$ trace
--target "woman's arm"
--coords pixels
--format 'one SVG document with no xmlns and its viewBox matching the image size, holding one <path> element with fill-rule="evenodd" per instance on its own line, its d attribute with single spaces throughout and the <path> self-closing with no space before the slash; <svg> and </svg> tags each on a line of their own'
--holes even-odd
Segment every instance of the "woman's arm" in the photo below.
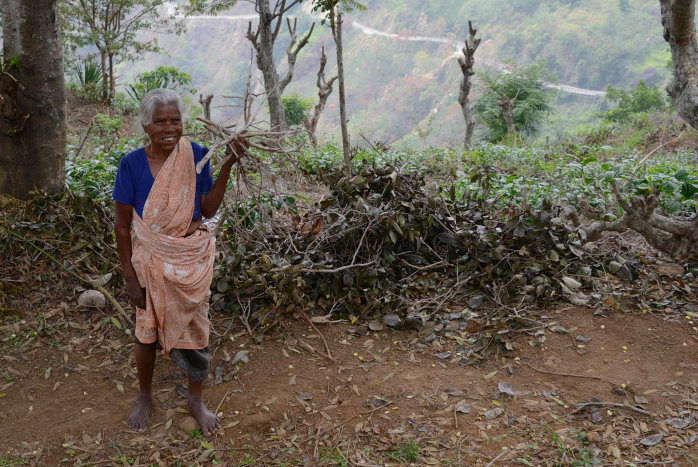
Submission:
<svg viewBox="0 0 698 467">
<path fill-rule="evenodd" d="M 115 200 L 116 212 L 115 210 L 114 228 L 118 252 L 123 271 L 129 297 L 135 306 L 142 309 L 146 309 L 146 300 L 145 289 L 141 287 L 131 260 L 132 256 L 132 243 L 130 231 L 133 214 L 133 207 L 119 202 Z"/>
<path fill-rule="evenodd" d="M 212 188 L 205 195 L 201 195 L 201 212 L 202 216 L 209 218 L 213 217 L 217 211 L 223 198 L 233 165 L 241 159 L 250 145 L 244 138 L 240 138 L 234 141 L 235 146 L 232 157 L 225 162 L 221 167 L 219 174 Z"/>
</svg>

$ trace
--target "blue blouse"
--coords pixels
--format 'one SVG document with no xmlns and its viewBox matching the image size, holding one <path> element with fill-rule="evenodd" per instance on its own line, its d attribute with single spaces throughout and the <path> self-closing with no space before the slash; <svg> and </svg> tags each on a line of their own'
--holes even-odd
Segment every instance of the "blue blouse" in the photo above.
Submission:
<svg viewBox="0 0 698 467">
<path fill-rule="evenodd" d="M 154 183 L 154 179 L 148 163 L 144 146 L 123 157 L 119 164 L 112 196 L 114 200 L 127 205 L 133 206 L 141 218 L 144 206 L 151 189 Z M 193 221 L 201 217 L 200 195 L 207 193 L 213 187 L 213 179 L 211 173 L 210 161 L 207 161 L 201 173 L 196 175 L 196 186 L 195 207 L 193 215 Z M 192 163 L 196 165 L 207 153 L 208 149 L 192 141 L 193 157 Z"/>
</svg>

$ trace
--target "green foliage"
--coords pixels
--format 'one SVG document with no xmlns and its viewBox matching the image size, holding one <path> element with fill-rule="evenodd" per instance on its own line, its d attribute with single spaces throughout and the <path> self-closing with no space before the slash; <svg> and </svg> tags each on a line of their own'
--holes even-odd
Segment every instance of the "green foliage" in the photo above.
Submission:
<svg viewBox="0 0 698 467">
<path fill-rule="evenodd" d="M 638 156 L 632 152 L 623 156 L 608 157 L 613 148 L 606 146 L 571 144 L 549 150 L 534 148 L 513 148 L 497 145 L 488 145 L 476 148 L 468 154 L 454 184 L 455 196 L 467 199 L 491 200 L 499 207 L 521 204 L 525 192 L 528 203 L 537 210 L 547 201 L 560 205 L 578 206 L 580 199 L 585 199 L 590 206 L 598 211 L 599 219 L 614 220 L 622 214 L 612 193 L 611 181 L 617 183 L 625 197 L 657 190 L 662 194 L 661 210 L 668 215 L 692 215 L 698 209 L 698 171 L 693 164 L 694 155 L 686 152 L 680 152 L 663 159 L 649 161 L 642 165 L 637 165 Z"/>
<path fill-rule="evenodd" d="M 109 152 L 112 146 L 112 142 L 114 141 L 115 137 L 121 128 L 121 118 L 118 116 L 113 116 L 102 113 L 97 113 L 94 118 L 94 126 L 100 138 L 104 145 L 105 152 Z"/>
<path fill-rule="evenodd" d="M 83 60 L 81 64 L 76 65 L 73 70 L 74 76 L 76 80 L 75 84 L 68 84 L 67 88 L 72 90 L 78 98 L 86 102 L 97 102 L 101 100 L 103 81 L 102 71 L 100 66 L 92 60 L 88 58 Z"/>
<path fill-rule="evenodd" d="M 127 89 L 128 94 L 134 102 L 139 103 L 145 94 L 152 90 L 160 88 L 166 88 L 174 90 L 181 94 L 193 94 L 197 92 L 196 88 L 188 87 L 192 81 L 191 77 L 188 73 L 181 71 L 173 66 L 169 67 L 159 66 L 155 70 L 137 74 L 135 79 L 135 83 L 129 85 Z"/>
<path fill-rule="evenodd" d="M 70 190 L 85 193 L 94 199 L 111 203 L 111 195 L 119 162 L 125 155 L 141 146 L 142 142 L 140 138 L 130 138 L 122 141 L 117 147 L 105 152 L 101 151 L 90 159 L 76 158 L 70 155 L 70 148 L 66 163 L 66 183 Z"/>
<path fill-rule="evenodd" d="M 312 107 L 313 99 L 300 98 L 295 94 L 291 95 L 282 97 L 287 126 L 290 127 L 302 125 L 307 112 Z"/>
<path fill-rule="evenodd" d="M 490 141 L 500 141 L 507 133 L 507 128 L 502 110 L 498 103 L 504 96 L 509 99 L 515 99 L 515 105 L 513 111 L 513 120 L 516 131 L 530 137 L 536 134 L 552 111 L 551 101 L 554 90 L 546 86 L 546 82 L 554 81 L 553 77 L 545 70 L 542 61 L 526 67 L 514 67 L 511 72 L 477 73 L 482 81 L 481 93 L 475 100 L 473 106 L 474 111 L 490 130 Z"/>
<path fill-rule="evenodd" d="M 97 86 L 101 85 L 103 79 L 101 67 L 91 59 L 84 59 L 82 68 L 78 65 L 74 71 L 79 85 L 83 88 L 91 84 L 97 85 Z"/>
<path fill-rule="evenodd" d="M 416 171 L 425 175 L 432 174 L 442 174 L 450 169 L 461 165 L 461 154 L 460 150 L 433 148 L 426 148 L 422 150 L 393 149 L 377 150 L 369 148 L 358 148 L 352 161 L 354 170 L 358 170 L 362 165 L 372 165 L 378 167 L 392 166 L 401 167 L 403 171 L 408 172 Z M 337 169 L 343 165 L 343 155 L 341 146 L 330 143 L 316 150 L 308 145 L 296 156 L 301 169 L 307 174 L 316 175 L 323 175 Z"/>
<path fill-rule="evenodd" d="M 116 83 L 115 68 L 118 63 L 136 60 L 148 52 L 156 52 L 160 51 L 157 38 L 141 41 L 138 36 L 142 31 L 156 31 L 169 33 L 178 33 L 182 31 L 181 27 L 172 19 L 171 15 L 162 14 L 161 9 L 166 8 L 169 2 L 165 0 L 61 0 L 60 5 L 62 35 L 67 55 L 76 53 L 79 49 L 96 46 L 100 60 L 106 65 L 106 73 L 101 82 L 102 97 L 108 101 L 115 96 L 111 95 Z"/>
<path fill-rule="evenodd" d="M 666 109 L 667 101 L 662 92 L 655 86 L 651 88 L 646 85 L 644 81 L 640 81 L 636 87 L 629 92 L 623 89 L 619 89 L 609 85 L 606 91 L 606 100 L 617 105 L 616 107 L 607 111 L 601 115 L 606 121 L 615 122 L 626 122 L 630 120 L 632 116 L 640 113 Z"/>
<path fill-rule="evenodd" d="M 419 444 L 413 439 L 408 439 L 406 443 L 402 444 L 394 449 L 390 455 L 390 458 L 399 461 L 413 462 L 419 460 Z"/>
<path fill-rule="evenodd" d="M 363 4 L 354 0 L 313 0 L 313 6 L 312 10 L 315 12 L 319 12 L 325 15 L 322 20 L 322 24 L 329 24 L 334 31 L 336 14 L 340 12 L 344 13 L 354 11 L 352 10 L 367 11 L 368 7 Z"/>
</svg>

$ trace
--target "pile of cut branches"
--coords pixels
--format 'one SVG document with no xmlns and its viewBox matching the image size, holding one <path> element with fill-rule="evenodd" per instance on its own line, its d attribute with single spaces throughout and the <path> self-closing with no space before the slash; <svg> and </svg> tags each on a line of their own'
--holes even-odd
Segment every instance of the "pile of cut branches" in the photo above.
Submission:
<svg viewBox="0 0 698 467">
<path fill-rule="evenodd" d="M 20 201 L 10 197 L 0 197 L 0 269 L 6 277 L 21 285 L 24 280 L 53 277 L 58 277 L 70 275 L 85 282 L 98 281 L 91 286 L 102 287 L 105 281 L 120 269 L 114 241 L 112 216 L 104 201 L 95 201 L 90 195 L 64 190 L 50 193 L 38 190 L 33 192 L 27 201 Z"/>
<path fill-rule="evenodd" d="M 469 302 L 476 307 L 484 300 L 514 309 L 545 302 L 563 293 L 573 300 L 584 302 L 580 289 L 592 285 L 591 276 L 604 276 L 611 257 L 582 248 L 566 226 L 553 220 L 560 214 L 549 204 L 538 210 L 487 210 L 480 204 L 426 193 L 423 180 L 418 174 L 400 173 L 393 167 L 364 166 L 358 175 L 348 178 L 336 174 L 331 182 L 335 192 L 301 216 L 287 211 L 284 223 L 277 219 L 258 229 L 255 236 L 242 233 L 243 226 L 228 229 L 219 236 L 219 248 L 225 253 L 215 272 L 213 290 L 216 309 L 236 309 L 246 318 L 261 323 L 273 321 L 278 313 L 302 309 L 324 314 L 382 314 L 415 315 L 426 321 L 435 312 Z"/>
</svg>

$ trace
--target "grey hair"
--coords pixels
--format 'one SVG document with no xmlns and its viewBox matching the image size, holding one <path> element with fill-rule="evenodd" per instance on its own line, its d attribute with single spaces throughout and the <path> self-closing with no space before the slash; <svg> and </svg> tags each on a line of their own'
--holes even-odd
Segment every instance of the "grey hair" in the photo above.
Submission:
<svg viewBox="0 0 698 467">
<path fill-rule="evenodd" d="M 142 99 L 139 108 L 139 119 L 142 126 L 144 128 L 151 124 L 156 108 L 161 105 L 176 104 L 183 119 L 184 117 L 185 104 L 181 96 L 171 89 L 162 88 L 158 88 L 147 92 Z"/>
</svg>

